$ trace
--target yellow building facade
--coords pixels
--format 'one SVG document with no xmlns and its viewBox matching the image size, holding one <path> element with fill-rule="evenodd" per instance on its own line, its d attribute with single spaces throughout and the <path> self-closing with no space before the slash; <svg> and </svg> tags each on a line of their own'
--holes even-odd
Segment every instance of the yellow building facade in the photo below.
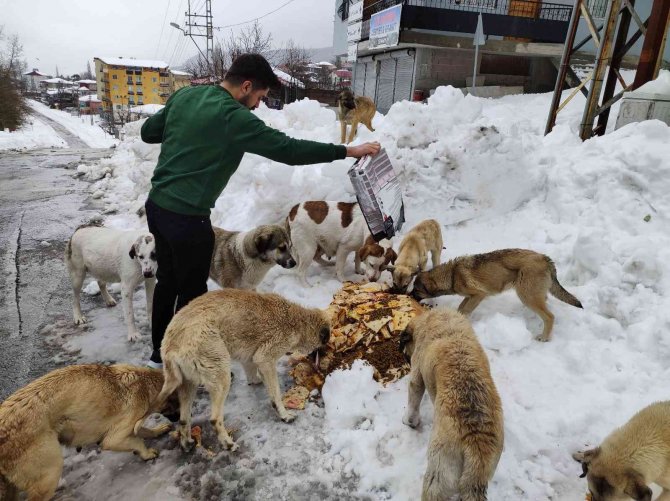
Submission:
<svg viewBox="0 0 670 501">
<path fill-rule="evenodd" d="M 102 100 L 103 108 L 103 113 L 109 114 L 113 113 L 116 119 L 128 113 L 131 107 L 147 104 L 165 104 L 168 98 L 174 90 L 174 80 L 167 64 L 163 61 L 143 60 L 131 58 L 109 57 L 94 57 L 98 97 Z"/>
</svg>

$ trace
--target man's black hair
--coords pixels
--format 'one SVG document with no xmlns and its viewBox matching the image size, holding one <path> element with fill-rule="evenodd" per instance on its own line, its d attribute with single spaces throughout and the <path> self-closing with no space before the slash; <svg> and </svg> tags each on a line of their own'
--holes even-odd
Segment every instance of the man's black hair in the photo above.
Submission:
<svg viewBox="0 0 670 501">
<path fill-rule="evenodd" d="M 233 62 L 227 72 L 224 80 L 234 85 L 240 85 L 245 81 L 251 81 L 253 89 L 258 89 L 277 88 L 281 86 L 280 82 L 269 63 L 262 55 L 249 53 L 238 56 Z"/>
</svg>

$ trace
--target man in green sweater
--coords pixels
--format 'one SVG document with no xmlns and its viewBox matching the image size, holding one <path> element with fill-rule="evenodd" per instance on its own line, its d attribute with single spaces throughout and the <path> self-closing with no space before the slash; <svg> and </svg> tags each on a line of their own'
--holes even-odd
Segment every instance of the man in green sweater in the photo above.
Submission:
<svg viewBox="0 0 670 501">
<path fill-rule="evenodd" d="M 209 216 L 211 209 L 241 162 L 244 153 L 253 153 L 290 166 L 330 162 L 347 157 L 360 157 L 379 152 L 379 143 L 367 143 L 356 146 L 337 145 L 290 138 L 281 132 L 269 127 L 252 113 L 271 88 L 279 86 L 279 82 L 270 65 L 261 55 L 244 53 L 235 60 L 220 85 L 183 88 L 172 95 L 164 108 L 146 121 L 141 130 L 142 141 L 149 143 L 161 143 L 161 152 L 151 181 L 152 187 L 145 205 L 149 229 L 156 239 L 157 281 L 153 302 L 152 325 L 153 352 L 148 365 L 158 368 L 162 367 L 160 348 L 164 333 L 174 313 L 207 290 L 207 281 L 214 244 L 214 237 Z"/>
</svg>

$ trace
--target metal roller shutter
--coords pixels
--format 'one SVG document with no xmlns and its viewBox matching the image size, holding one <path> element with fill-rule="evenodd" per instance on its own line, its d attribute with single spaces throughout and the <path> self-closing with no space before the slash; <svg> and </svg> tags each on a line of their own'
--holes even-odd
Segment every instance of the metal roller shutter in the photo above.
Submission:
<svg viewBox="0 0 670 501">
<path fill-rule="evenodd" d="M 366 64 L 365 81 L 364 95 L 369 97 L 373 100 L 375 100 L 376 87 L 377 81 L 375 68 L 376 64 L 374 61 Z"/>
<path fill-rule="evenodd" d="M 384 114 L 387 113 L 394 101 L 394 89 L 396 77 L 396 60 L 389 58 L 380 61 L 380 70 L 377 87 L 376 98 L 376 102 L 377 110 Z"/>
<path fill-rule="evenodd" d="M 403 100 L 411 100 L 412 95 L 414 64 L 414 53 L 396 60 L 397 68 L 396 66 L 395 86 L 393 98 L 393 102 L 397 102 Z"/>
<path fill-rule="evenodd" d="M 356 62 L 355 67 L 353 85 L 353 91 L 356 96 L 360 95 L 364 95 L 365 80 L 366 68 L 366 63 Z"/>
</svg>

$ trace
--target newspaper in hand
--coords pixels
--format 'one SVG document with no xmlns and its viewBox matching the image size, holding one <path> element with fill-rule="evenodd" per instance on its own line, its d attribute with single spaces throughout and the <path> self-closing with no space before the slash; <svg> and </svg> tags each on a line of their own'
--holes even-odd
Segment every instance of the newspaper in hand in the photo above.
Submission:
<svg viewBox="0 0 670 501">
<path fill-rule="evenodd" d="M 359 205 L 374 239 L 378 241 L 384 238 L 391 238 L 400 230 L 405 220 L 401 188 L 392 164 L 385 150 L 381 149 L 379 153 L 373 156 L 365 156 L 356 161 L 348 173 L 356 193 Z"/>
</svg>

